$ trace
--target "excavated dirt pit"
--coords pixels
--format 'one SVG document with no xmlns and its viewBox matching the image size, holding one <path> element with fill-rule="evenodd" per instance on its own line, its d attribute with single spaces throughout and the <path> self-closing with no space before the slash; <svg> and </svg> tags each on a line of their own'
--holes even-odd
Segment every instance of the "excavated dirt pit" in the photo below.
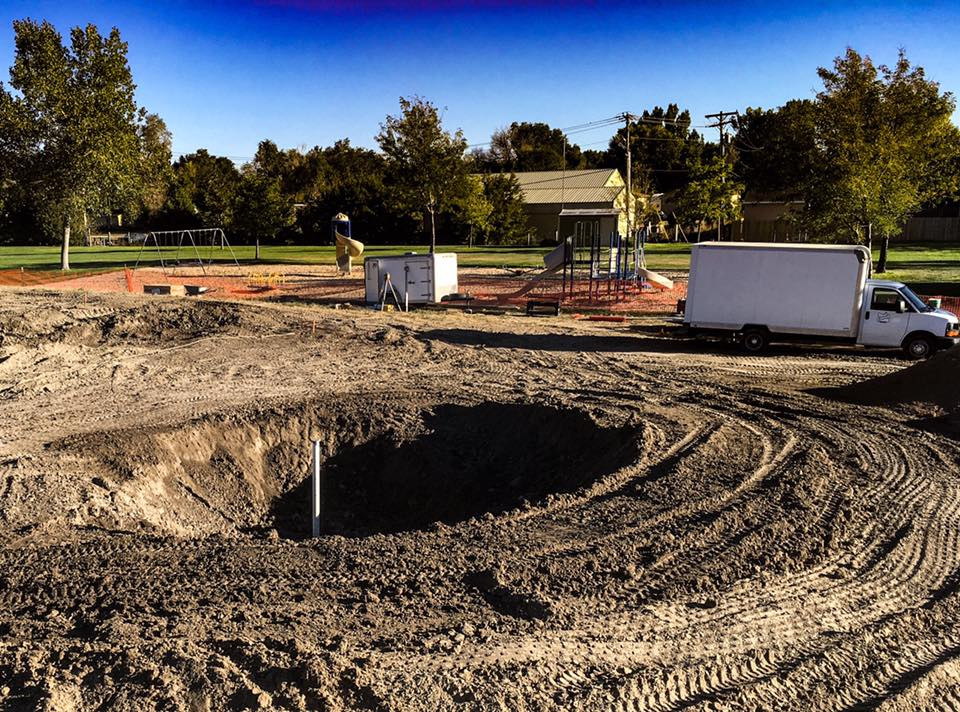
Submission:
<svg viewBox="0 0 960 712">
<path fill-rule="evenodd" d="M 397 313 L 156 298 L 15 290 L 0 297 L 0 711 L 388 710 L 880 710 L 960 709 L 960 442 L 913 420 L 953 417 L 957 364 L 945 354 L 909 370 L 899 358 L 842 349 L 781 350 L 762 358 L 702 350 L 624 325 L 445 312 Z M 314 437 L 322 443 L 328 536 L 308 540 L 310 446 Z M 867 381 L 854 404 L 827 392 Z"/>
<path fill-rule="evenodd" d="M 636 431 L 600 425 L 582 411 L 541 405 L 486 402 L 475 405 L 438 404 L 426 410 L 400 402 L 343 405 L 311 403 L 263 411 L 243 411 L 203 419 L 178 427 L 77 436 L 56 444 L 57 449 L 82 453 L 100 473 L 93 484 L 111 492 L 111 505 L 92 509 L 100 525 L 124 529 L 146 528 L 183 536 L 275 529 L 282 538 L 302 538 L 310 535 L 311 471 L 310 441 L 321 441 L 324 533 L 355 536 L 423 529 L 439 522 L 449 524 L 529 506 L 549 496 L 572 492 L 632 462 L 637 457 Z"/>
</svg>

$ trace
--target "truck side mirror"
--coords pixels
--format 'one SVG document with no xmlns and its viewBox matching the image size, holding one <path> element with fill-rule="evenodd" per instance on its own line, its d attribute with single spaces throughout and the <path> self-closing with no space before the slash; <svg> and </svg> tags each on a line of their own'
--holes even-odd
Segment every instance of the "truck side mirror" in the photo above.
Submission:
<svg viewBox="0 0 960 712">
<path fill-rule="evenodd" d="M 907 306 L 905 300 L 899 300 L 897 304 L 897 313 L 905 313 L 907 310 Z"/>
</svg>

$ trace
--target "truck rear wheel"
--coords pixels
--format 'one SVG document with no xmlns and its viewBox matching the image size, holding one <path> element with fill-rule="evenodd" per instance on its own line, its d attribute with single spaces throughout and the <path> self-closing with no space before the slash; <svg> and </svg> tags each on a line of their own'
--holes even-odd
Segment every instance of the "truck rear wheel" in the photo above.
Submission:
<svg viewBox="0 0 960 712">
<path fill-rule="evenodd" d="M 759 329 L 751 329 L 744 332 L 742 339 L 742 345 L 745 350 L 751 353 L 758 354 L 764 352 L 767 348 L 769 344 L 769 335 L 765 330 Z"/>
<path fill-rule="evenodd" d="M 911 335 L 903 342 L 903 350 L 907 357 L 914 360 L 922 360 L 931 356 L 935 349 L 933 343 L 928 337 L 921 335 Z"/>
</svg>

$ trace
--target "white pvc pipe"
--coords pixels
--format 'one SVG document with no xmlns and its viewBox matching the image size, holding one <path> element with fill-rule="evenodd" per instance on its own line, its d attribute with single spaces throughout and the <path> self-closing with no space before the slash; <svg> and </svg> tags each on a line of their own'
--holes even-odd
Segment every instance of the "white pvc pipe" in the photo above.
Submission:
<svg viewBox="0 0 960 712">
<path fill-rule="evenodd" d="M 320 441 L 314 440 L 312 446 L 312 506 L 311 510 L 312 518 L 312 536 L 317 539 L 321 534 L 321 494 L 320 453 Z"/>
</svg>

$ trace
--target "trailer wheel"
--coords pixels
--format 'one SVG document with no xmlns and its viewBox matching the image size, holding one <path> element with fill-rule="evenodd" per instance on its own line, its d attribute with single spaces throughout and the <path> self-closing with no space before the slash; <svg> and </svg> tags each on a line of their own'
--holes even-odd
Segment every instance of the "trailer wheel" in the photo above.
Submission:
<svg viewBox="0 0 960 712">
<path fill-rule="evenodd" d="M 903 343 L 903 349 L 906 356 L 913 360 L 922 360 L 931 356 L 935 350 L 932 342 L 928 337 L 918 334 L 908 336 Z"/>
<path fill-rule="evenodd" d="M 759 329 L 751 329 L 744 332 L 742 339 L 742 345 L 745 350 L 751 353 L 758 354 L 764 352 L 767 348 L 769 344 L 769 335 L 765 330 Z"/>
</svg>

